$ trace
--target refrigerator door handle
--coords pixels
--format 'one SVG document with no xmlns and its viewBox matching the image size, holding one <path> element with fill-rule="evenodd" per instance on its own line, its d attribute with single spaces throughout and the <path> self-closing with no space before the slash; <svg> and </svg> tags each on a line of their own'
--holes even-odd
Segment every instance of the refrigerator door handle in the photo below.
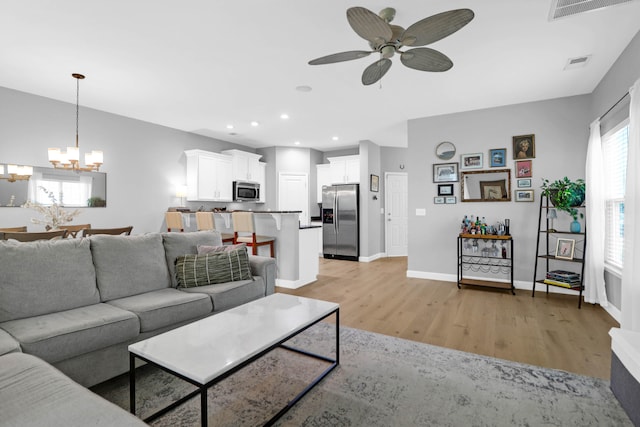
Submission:
<svg viewBox="0 0 640 427">
<path fill-rule="evenodd" d="M 339 196 L 337 191 L 336 194 L 334 202 L 334 228 L 336 233 L 338 233 L 339 227 L 339 222 L 338 224 L 339 218 Z"/>
</svg>

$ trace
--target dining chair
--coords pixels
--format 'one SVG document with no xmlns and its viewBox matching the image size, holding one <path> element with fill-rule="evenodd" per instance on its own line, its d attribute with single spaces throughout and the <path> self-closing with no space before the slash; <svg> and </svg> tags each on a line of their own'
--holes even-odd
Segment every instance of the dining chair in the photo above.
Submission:
<svg viewBox="0 0 640 427">
<path fill-rule="evenodd" d="M 180 232 L 184 232 L 184 224 L 183 220 L 182 213 L 178 212 L 165 212 L 165 218 L 167 227 L 167 231 L 170 232 L 175 229 L 179 230 Z"/>
<path fill-rule="evenodd" d="M 255 232 L 254 217 L 252 212 L 232 212 L 232 218 L 234 233 L 234 244 L 241 243 L 245 243 L 252 248 L 253 255 L 257 255 L 257 250 L 259 246 L 270 245 L 270 255 L 273 259 L 275 256 L 275 252 L 274 247 L 275 237 L 258 235 Z"/>
<path fill-rule="evenodd" d="M 67 237 L 71 237 L 76 238 L 79 233 L 85 229 L 89 229 L 91 228 L 91 224 L 79 224 L 77 225 L 66 225 L 58 227 L 61 229 L 66 229 L 68 232 Z"/>
<path fill-rule="evenodd" d="M 198 231 L 215 230 L 215 221 L 213 212 L 196 212 L 196 222 Z M 234 242 L 234 235 L 229 233 L 221 233 L 222 242 Z"/>
<path fill-rule="evenodd" d="M 83 232 L 82 236 L 84 237 L 97 234 L 120 235 L 125 234 L 123 235 L 130 236 L 133 226 L 128 226 L 126 227 L 114 228 L 93 228 L 83 229 Z"/>
<path fill-rule="evenodd" d="M 8 227 L 0 228 L 0 240 L 3 240 L 4 238 L 3 236 L 4 232 L 26 232 L 27 230 L 27 226 L 21 226 L 19 227 Z"/>
<path fill-rule="evenodd" d="M 58 238 L 62 238 L 66 237 L 67 231 L 66 229 L 59 229 L 55 230 L 39 232 L 3 232 L 3 239 L 8 240 L 13 239 L 22 242 L 28 242 L 40 240 L 49 240 Z"/>
</svg>

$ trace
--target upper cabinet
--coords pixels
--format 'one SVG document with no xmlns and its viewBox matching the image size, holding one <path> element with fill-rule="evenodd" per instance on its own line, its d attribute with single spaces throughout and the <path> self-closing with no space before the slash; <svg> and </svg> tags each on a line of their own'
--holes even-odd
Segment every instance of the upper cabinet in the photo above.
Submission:
<svg viewBox="0 0 640 427">
<path fill-rule="evenodd" d="M 331 176 L 330 164 L 317 164 L 316 167 L 317 176 L 316 174 L 317 192 L 317 203 L 322 203 L 322 187 L 326 185 L 331 185 L 332 181 Z"/>
<path fill-rule="evenodd" d="M 331 184 L 356 183 L 360 182 L 360 155 L 351 155 L 349 156 L 344 156 L 328 158 L 330 164 Z"/>
<path fill-rule="evenodd" d="M 226 150 L 221 153 L 231 156 L 233 165 L 232 170 L 233 181 L 241 181 L 260 182 L 260 175 L 263 173 L 259 164 L 259 159 L 263 156 L 261 155 L 239 150 L 234 149 L 230 150 Z"/>
<path fill-rule="evenodd" d="M 187 159 L 187 200 L 192 201 L 216 201 L 229 202 L 233 200 L 232 187 L 232 156 L 225 155 L 201 150 L 189 150 L 185 152 Z"/>
</svg>

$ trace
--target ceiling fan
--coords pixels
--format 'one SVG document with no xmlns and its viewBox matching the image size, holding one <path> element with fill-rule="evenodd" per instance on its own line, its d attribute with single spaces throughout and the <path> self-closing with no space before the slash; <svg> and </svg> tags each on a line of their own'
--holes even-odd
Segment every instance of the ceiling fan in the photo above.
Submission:
<svg viewBox="0 0 640 427">
<path fill-rule="evenodd" d="M 424 47 L 413 48 L 403 51 L 402 47 L 424 46 L 442 39 L 456 32 L 470 22 L 474 17 L 474 12 L 469 9 L 463 9 L 451 10 L 428 17 L 417 22 L 405 29 L 399 26 L 389 24 L 395 16 L 395 8 L 385 8 L 378 15 L 363 7 L 352 7 L 347 10 L 347 19 L 353 30 L 361 37 L 368 41 L 372 51 L 359 50 L 342 52 L 322 57 L 309 61 L 309 65 L 320 65 L 353 60 L 365 57 L 375 52 L 380 53 L 381 58 L 366 68 L 362 76 L 362 83 L 369 86 L 381 79 L 391 67 L 392 63 L 390 59 L 395 53 L 400 54 L 400 60 L 407 67 L 422 71 L 439 72 L 447 71 L 453 66 L 453 62 L 444 54 L 436 50 Z"/>
</svg>

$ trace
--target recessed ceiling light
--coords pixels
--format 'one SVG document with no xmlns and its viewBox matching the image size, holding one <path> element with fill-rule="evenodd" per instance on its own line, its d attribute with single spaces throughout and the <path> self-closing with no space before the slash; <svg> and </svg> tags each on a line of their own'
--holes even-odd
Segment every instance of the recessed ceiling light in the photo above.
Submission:
<svg viewBox="0 0 640 427">
<path fill-rule="evenodd" d="M 285 113 L 284 113 L 280 115 L 280 118 L 283 119 L 289 119 L 289 115 Z"/>
<path fill-rule="evenodd" d="M 300 142 L 299 141 L 295 141 L 294 144 L 295 145 L 300 145 Z"/>
<path fill-rule="evenodd" d="M 312 88 L 310 86 L 306 85 L 296 86 L 296 90 L 302 92 L 308 92 L 312 91 Z"/>
<path fill-rule="evenodd" d="M 252 121 L 251 124 L 252 127 L 256 127 L 260 125 L 259 124 L 257 121 Z"/>
<path fill-rule="evenodd" d="M 229 129 L 233 129 L 235 127 L 231 124 L 229 124 L 225 126 L 227 127 L 225 128 Z"/>
<path fill-rule="evenodd" d="M 338 141 L 339 138 L 337 136 L 333 136 L 332 139 L 334 141 Z"/>
</svg>

